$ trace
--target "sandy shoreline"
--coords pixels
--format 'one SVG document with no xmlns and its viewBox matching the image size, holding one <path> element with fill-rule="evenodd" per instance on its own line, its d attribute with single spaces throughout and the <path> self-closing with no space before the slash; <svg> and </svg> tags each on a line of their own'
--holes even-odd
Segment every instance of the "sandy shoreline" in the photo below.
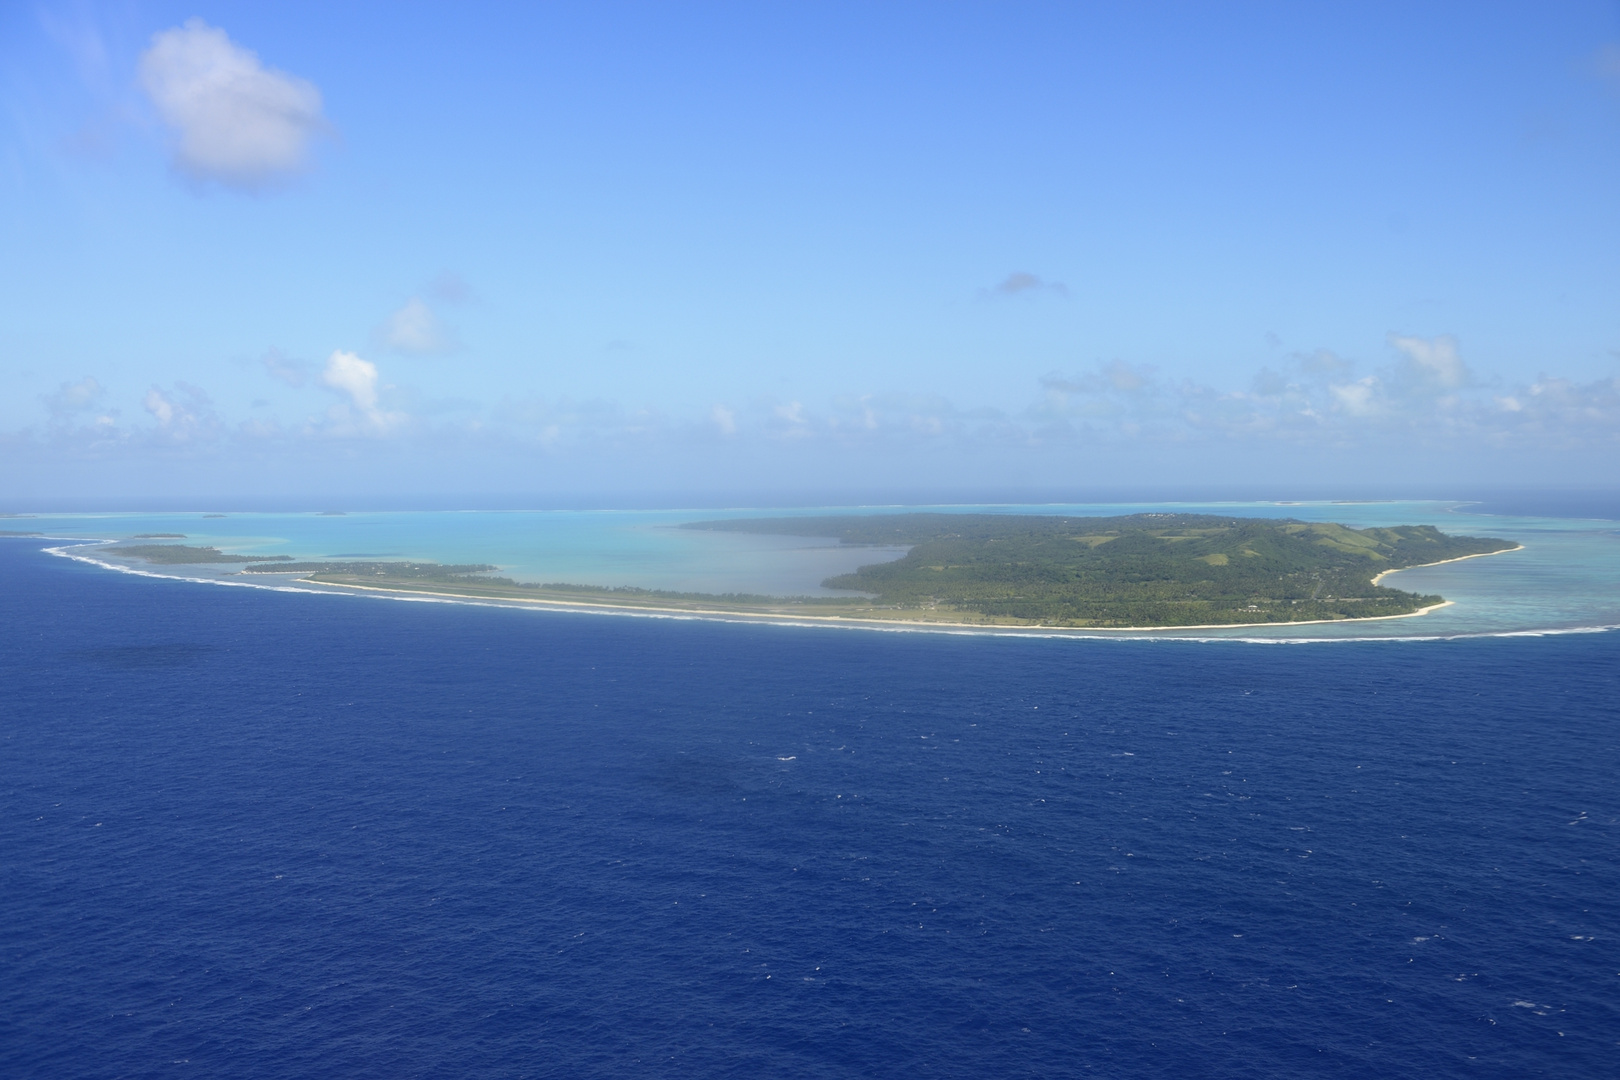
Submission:
<svg viewBox="0 0 1620 1080">
<path fill-rule="evenodd" d="M 1371 584 L 1376 587 L 1388 575 L 1414 569 L 1440 565 L 1477 558 L 1497 555 L 1524 550 L 1524 544 L 1517 544 L 1515 547 L 1492 552 L 1484 552 L 1447 559 L 1427 564 L 1418 564 L 1413 566 L 1390 569 L 1382 572 L 1371 579 Z"/>
<path fill-rule="evenodd" d="M 1033 624 L 971 623 L 719 610 L 692 608 L 617 605 L 521 597 L 490 597 L 473 594 L 420 590 L 407 590 L 333 582 L 305 582 L 322 588 L 350 589 L 400 597 L 427 596 L 443 599 L 496 604 L 537 605 L 560 611 L 636 615 L 682 616 L 722 621 L 759 621 L 796 624 L 924 630 L 1087 635 L 1226 629 L 1267 628 L 1372 622 L 1417 617 L 1453 604 L 1449 599 L 1411 612 L 1394 615 L 1297 621 L 1122 627 L 1086 627 Z"/>
</svg>

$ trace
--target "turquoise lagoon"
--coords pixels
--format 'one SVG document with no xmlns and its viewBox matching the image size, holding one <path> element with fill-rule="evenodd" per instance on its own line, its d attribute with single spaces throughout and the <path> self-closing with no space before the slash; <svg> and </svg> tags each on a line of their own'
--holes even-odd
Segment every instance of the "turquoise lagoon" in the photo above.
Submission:
<svg viewBox="0 0 1620 1080">
<path fill-rule="evenodd" d="M 318 559 L 393 559 L 492 564 L 516 580 L 784 596 L 835 595 L 819 585 L 828 576 L 902 555 L 904 548 L 847 547 L 829 539 L 743 535 L 678 529 L 683 522 L 718 518 L 925 511 L 1102 515 L 1163 511 L 1294 518 L 1358 526 L 1432 524 L 1447 532 L 1505 537 L 1524 545 L 1524 550 L 1397 572 L 1384 580 L 1393 587 L 1445 596 L 1453 604 L 1421 616 L 1327 624 L 1132 632 L 1062 631 L 1063 636 L 1205 638 L 1292 641 L 1355 638 L 1418 638 L 1587 631 L 1620 627 L 1620 523 L 1603 520 L 1483 515 L 1455 502 L 1404 501 L 1359 503 L 1184 503 L 910 506 L 635 511 L 275 513 L 45 514 L 0 520 L 1 527 L 79 541 L 125 539 L 143 533 L 184 533 L 187 542 L 239 554 Z M 247 585 L 228 568 L 152 568 L 159 575 Z M 62 550 L 93 557 L 94 548 L 64 546 Z M 996 629 L 976 633 L 1055 633 Z"/>
</svg>

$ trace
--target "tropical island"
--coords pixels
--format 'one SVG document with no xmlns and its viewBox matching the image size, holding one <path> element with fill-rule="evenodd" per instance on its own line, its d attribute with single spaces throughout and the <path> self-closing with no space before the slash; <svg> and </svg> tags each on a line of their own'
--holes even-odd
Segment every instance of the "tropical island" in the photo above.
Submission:
<svg viewBox="0 0 1620 1080">
<path fill-rule="evenodd" d="M 1450 536 L 1429 525 L 1357 529 L 1338 524 L 1171 513 L 1147 513 L 1107 518 L 987 514 L 917 514 L 696 522 L 682 527 L 708 530 L 836 537 L 848 544 L 912 545 L 906 556 L 826 580 L 825 587 L 869 592 L 881 603 L 910 611 L 945 611 L 961 619 L 1023 625 L 1112 628 L 1329 621 L 1410 615 L 1445 603 L 1442 596 L 1411 593 L 1379 585 L 1375 579 L 1393 570 L 1512 550 L 1520 546 L 1504 539 Z"/>
<path fill-rule="evenodd" d="M 1513 550 L 1520 546 L 1503 539 L 1448 535 L 1429 525 L 1367 528 L 1293 520 L 1168 513 L 1108 517 L 915 513 L 696 521 L 679 527 L 693 530 L 834 538 L 847 545 L 907 546 L 910 551 L 898 560 L 874 563 L 822 583 L 846 595 L 790 597 L 699 593 L 558 583 L 530 584 L 499 576 L 495 565 L 392 561 L 308 561 L 258 559 L 179 545 L 122 546 L 109 552 L 163 562 L 244 562 L 243 574 L 277 574 L 332 586 L 564 605 L 836 620 L 1107 629 L 1296 623 L 1415 615 L 1446 603 L 1443 597 L 1403 591 L 1379 583 L 1390 571 Z"/>
<path fill-rule="evenodd" d="M 174 544 L 153 544 L 135 545 L 125 544 L 105 549 L 105 554 L 123 557 L 137 557 L 154 564 L 167 565 L 196 565 L 242 563 L 259 563 L 290 560 L 291 556 L 248 556 L 224 553 L 211 546 L 193 546 Z M 175 534 L 142 534 L 141 538 Z"/>
</svg>

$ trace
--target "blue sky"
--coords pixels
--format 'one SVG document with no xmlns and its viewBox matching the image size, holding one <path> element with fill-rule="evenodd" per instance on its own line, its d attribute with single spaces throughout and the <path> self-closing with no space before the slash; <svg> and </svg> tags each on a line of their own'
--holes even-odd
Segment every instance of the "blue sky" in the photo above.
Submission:
<svg viewBox="0 0 1620 1080">
<path fill-rule="evenodd" d="M 1620 3 L 1538 4 L 396 4 L 3 4 L 0 20 L 0 499 L 256 496 L 652 498 L 1153 487 L 1451 489 L 1497 483 L 1611 484 L 1620 423 Z"/>
</svg>

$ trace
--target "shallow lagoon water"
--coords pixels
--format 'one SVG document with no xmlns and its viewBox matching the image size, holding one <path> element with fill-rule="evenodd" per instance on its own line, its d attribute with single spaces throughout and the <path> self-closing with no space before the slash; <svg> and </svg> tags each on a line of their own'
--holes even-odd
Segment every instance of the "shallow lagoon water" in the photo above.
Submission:
<svg viewBox="0 0 1620 1080">
<path fill-rule="evenodd" d="M 723 593 L 830 595 L 820 582 L 864 564 L 898 558 L 905 549 L 849 547 L 827 539 L 713 533 L 676 528 L 681 522 L 726 517 L 934 511 L 1095 515 L 1169 511 L 1295 518 L 1357 526 L 1431 524 L 1449 532 L 1502 536 L 1525 545 L 1523 551 L 1398 572 L 1385 581 L 1394 587 L 1446 596 L 1452 605 L 1415 618 L 1322 624 L 1157 631 L 1145 635 L 1290 640 L 1567 632 L 1620 626 L 1620 523 L 1604 520 L 1473 514 L 1458 503 L 1405 501 L 1372 503 L 1073 504 L 641 511 L 306 513 L 56 515 L 9 519 L 8 526 L 64 537 L 111 538 L 146 533 L 185 533 L 188 543 L 214 545 L 228 552 L 310 558 L 404 558 L 452 563 L 489 563 L 517 580 Z M 159 574 L 217 577 L 228 570 L 155 568 Z"/>
</svg>

